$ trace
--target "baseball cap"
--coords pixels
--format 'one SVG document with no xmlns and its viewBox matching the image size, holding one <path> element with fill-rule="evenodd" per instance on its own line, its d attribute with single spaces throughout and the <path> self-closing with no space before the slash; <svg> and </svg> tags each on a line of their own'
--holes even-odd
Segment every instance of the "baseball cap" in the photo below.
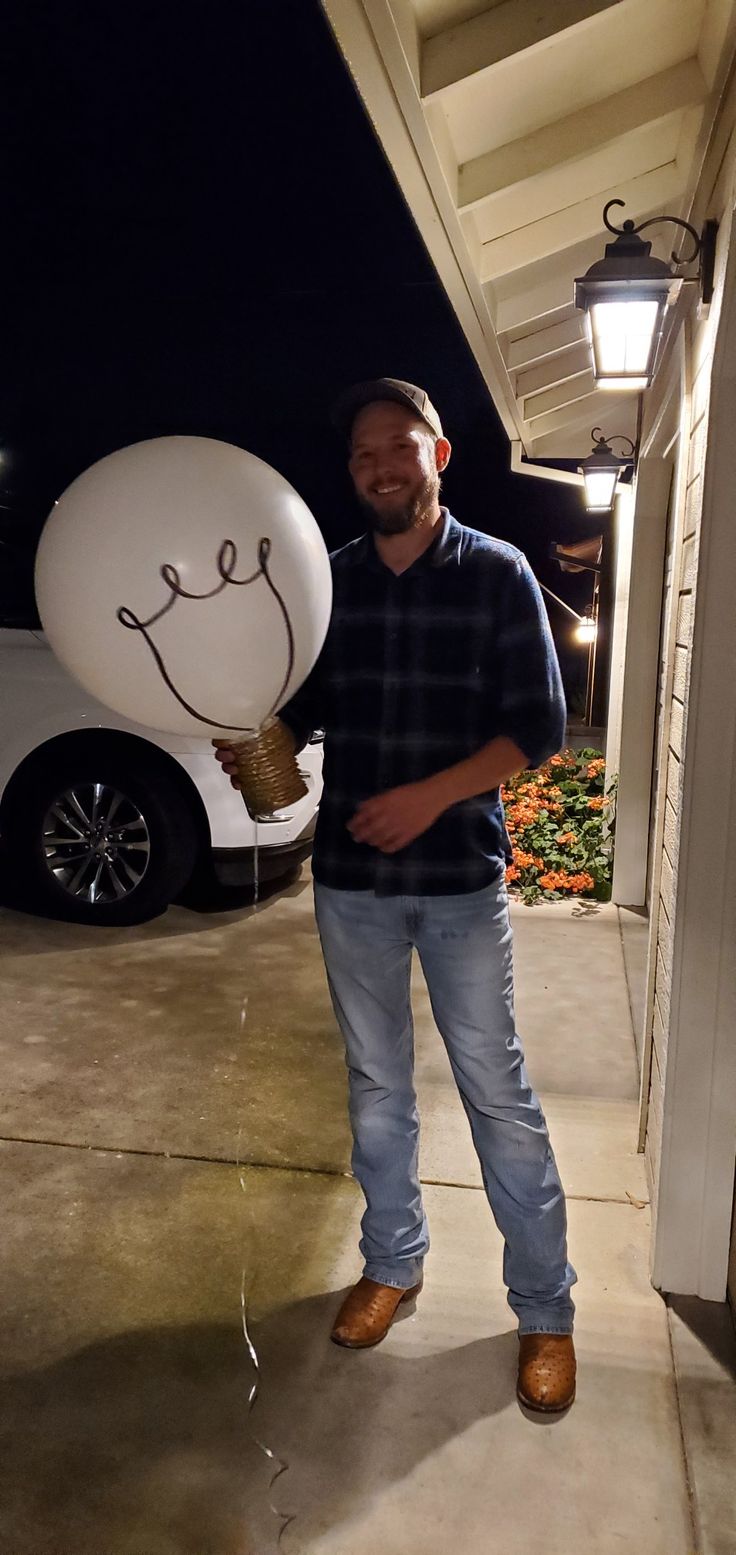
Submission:
<svg viewBox="0 0 736 1555">
<path fill-rule="evenodd" d="M 443 436 L 440 418 L 426 391 L 406 381 L 386 377 L 355 384 L 344 393 L 337 402 L 332 413 L 333 426 L 349 439 L 354 421 L 359 411 L 369 405 L 381 401 L 394 402 L 404 406 L 422 418 L 437 438 Z"/>
</svg>

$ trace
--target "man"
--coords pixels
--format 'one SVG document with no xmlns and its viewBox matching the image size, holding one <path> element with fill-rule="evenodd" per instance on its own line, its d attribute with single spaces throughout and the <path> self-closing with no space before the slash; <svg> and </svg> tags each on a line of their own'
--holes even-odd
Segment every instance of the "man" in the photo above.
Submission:
<svg viewBox="0 0 736 1555">
<path fill-rule="evenodd" d="M 332 1000 L 346 1045 L 354 1171 L 367 1201 L 362 1227 L 363 1276 L 344 1302 L 330 1336 L 339 1345 L 361 1349 L 383 1340 L 401 1303 L 419 1294 L 429 1240 L 418 1173 L 418 1120 L 413 1079 L 413 1033 L 409 986 L 412 949 L 418 950 L 434 1013 L 472 1130 L 488 1200 L 505 1242 L 504 1277 L 520 1336 L 519 1400 L 532 1409 L 557 1412 L 573 1403 L 575 1385 L 572 1286 L 576 1276 L 567 1259 L 565 1202 L 540 1105 L 529 1085 L 514 1021 L 511 938 L 505 880 L 505 831 L 499 786 L 521 770 L 540 764 L 563 743 L 565 712 L 559 670 L 541 596 L 527 563 L 517 549 L 459 525 L 439 502 L 440 480 L 452 450 L 426 392 L 401 380 L 383 379 L 353 387 L 338 404 L 334 421 L 350 442 L 350 473 L 370 531 L 333 555 L 334 605 L 325 647 L 309 679 L 279 714 L 301 748 L 316 727 L 325 727 L 324 785 L 313 855 L 316 914 Z M 217 752 L 232 775 L 232 752 Z"/>
</svg>

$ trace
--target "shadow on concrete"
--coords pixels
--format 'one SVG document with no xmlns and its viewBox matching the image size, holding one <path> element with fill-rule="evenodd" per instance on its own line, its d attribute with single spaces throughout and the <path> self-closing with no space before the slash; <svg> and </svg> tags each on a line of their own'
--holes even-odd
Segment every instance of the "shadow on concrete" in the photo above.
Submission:
<svg viewBox="0 0 736 1555">
<path fill-rule="evenodd" d="M 736 1333 L 732 1311 L 727 1303 L 703 1300 L 694 1296 L 667 1295 L 667 1304 L 677 1315 L 683 1323 L 732 1378 L 736 1381 Z"/>
<path fill-rule="evenodd" d="M 0 1547 L 17 1555 L 225 1555 L 270 1555 L 274 1550 L 302 1551 L 300 1531 L 332 1528 L 407 1475 L 422 1460 L 480 1420 L 505 1408 L 513 1397 L 517 1343 L 513 1332 L 425 1355 L 396 1354 L 400 1327 L 379 1352 L 349 1353 L 329 1344 L 329 1325 L 340 1298 L 335 1292 L 296 1303 L 251 1326 L 262 1370 L 260 1399 L 249 1417 L 248 1396 L 254 1375 L 241 1332 L 218 1324 L 142 1330 L 110 1337 L 44 1368 L 8 1378 L 3 1383 L 0 1428 L 5 1483 L 0 1501 Z M 270 1491 L 274 1469 L 254 1439 L 255 1432 L 289 1467 Z M 278 1546 L 280 1522 L 269 1503 L 295 1519 Z"/>
<path fill-rule="evenodd" d="M 60 950 L 81 950 L 175 939 L 184 936 L 221 928 L 255 912 L 267 912 L 270 905 L 286 897 L 297 897 L 310 887 L 310 879 L 301 865 L 287 875 L 260 885 L 256 904 L 253 885 L 238 888 L 209 885 L 183 902 L 172 905 L 164 913 L 144 923 L 119 927 L 89 926 L 34 912 L 23 903 L 18 893 L 0 871 L 0 930 L 5 951 L 14 954 L 31 954 Z"/>
</svg>

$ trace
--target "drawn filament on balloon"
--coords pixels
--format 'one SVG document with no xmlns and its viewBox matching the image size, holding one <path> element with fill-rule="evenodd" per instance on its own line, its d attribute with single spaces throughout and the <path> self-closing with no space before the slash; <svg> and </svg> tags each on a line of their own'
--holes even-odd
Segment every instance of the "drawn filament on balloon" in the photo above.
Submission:
<svg viewBox="0 0 736 1555">
<path fill-rule="evenodd" d="M 213 728 L 227 727 L 244 734 L 256 734 L 257 729 L 234 725 L 223 725 L 221 721 L 209 718 L 190 704 L 174 683 L 159 647 L 153 639 L 150 629 L 171 611 L 179 599 L 198 601 L 213 599 L 228 587 L 248 587 L 262 578 L 276 601 L 285 627 L 287 642 L 287 667 L 285 677 L 264 721 L 270 718 L 282 701 L 291 679 L 295 657 L 294 635 L 291 620 L 283 598 L 270 576 L 268 565 L 271 549 L 271 540 L 265 536 L 258 541 L 258 568 L 246 578 L 234 577 L 237 561 L 237 547 L 233 540 L 225 539 L 217 552 L 216 565 L 220 580 L 213 589 L 200 594 L 186 590 L 182 585 L 178 569 L 167 562 L 160 567 L 160 575 L 170 590 L 170 595 L 165 604 L 145 621 L 139 619 L 132 609 L 122 605 L 116 612 L 117 619 L 126 629 L 138 631 L 142 634 L 166 686 L 182 707 L 196 720 Z"/>
</svg>

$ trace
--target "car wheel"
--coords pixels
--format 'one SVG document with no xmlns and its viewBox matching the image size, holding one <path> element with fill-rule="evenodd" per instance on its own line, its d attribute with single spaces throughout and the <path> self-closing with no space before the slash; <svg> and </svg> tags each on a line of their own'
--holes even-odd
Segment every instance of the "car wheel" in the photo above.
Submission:
<svg viewBox="0 0 736 1555">
<path fill-rule="evenodd" d="M 197 854 L 197 833 L 192 813 L 175 785 L 163 772 L 121 759 L 122 753 L 108 753 L 103 748 L 33 769 L 2 821 L 10 867 L 22 896 L 35 909 L 67 920 L 104 925 L 132 924 L 154 917 L 179 895 L 192 874 Z"/>
</svg>

